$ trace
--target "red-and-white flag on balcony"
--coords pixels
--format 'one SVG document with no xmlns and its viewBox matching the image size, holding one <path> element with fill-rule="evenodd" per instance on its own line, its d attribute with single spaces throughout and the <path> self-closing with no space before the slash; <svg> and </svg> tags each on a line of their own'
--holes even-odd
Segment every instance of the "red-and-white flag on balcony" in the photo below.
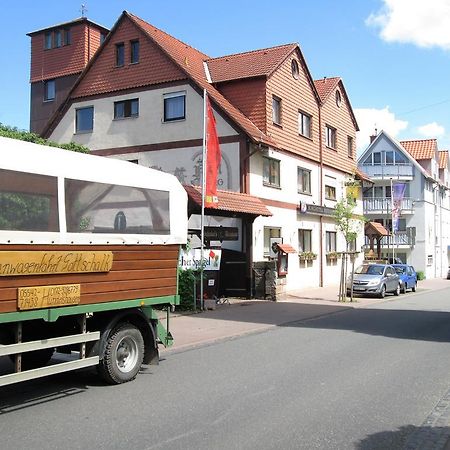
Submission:
<svg viewBox="0 0 450 450">
<path fill-rule="evenodd" d="M 205 200 L 204 205 L 208 208 L 218 208 L 217 185 L 217 181 L 221 159 L 221 152 L 216 127 L 216 123 L 214 115 L 208 96 L 206 96 L 206 150 L 205 155 L 206 159 L 205 182 Z"/>
</svg>

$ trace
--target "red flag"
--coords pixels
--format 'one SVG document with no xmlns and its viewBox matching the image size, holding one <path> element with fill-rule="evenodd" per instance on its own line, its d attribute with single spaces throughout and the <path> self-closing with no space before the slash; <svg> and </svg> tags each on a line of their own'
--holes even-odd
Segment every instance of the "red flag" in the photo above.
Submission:
<svg viewBox="0 0 450 450">
<path fill-rule="evenodd" d="M 206 176 L 205 207 L 210 208 L 218 208 L 217 185 L 217 180 L 221 159 L 221 153 L 216 128 L 216 121 L 208 97 L 206 98 L 207 116 L 207 133 L 206 156 Z"/>
</svg>

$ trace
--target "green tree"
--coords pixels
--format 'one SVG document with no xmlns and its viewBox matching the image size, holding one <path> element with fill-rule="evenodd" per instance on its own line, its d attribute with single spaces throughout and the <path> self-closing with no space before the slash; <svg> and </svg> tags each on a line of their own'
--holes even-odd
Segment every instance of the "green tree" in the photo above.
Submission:
<svg viewBox="0 0 450 450">
<path fill-rule="evenodd" d="M 351 277 L 353 277 L 355 256 L 355 252 L 350 251 L 351 245 L 356 239 L 365 221 L 364 217 L 355 214 L 356 201 L 352 196 L 348 195 L 339 201 L 335 206 L 334 217 L 337 229 L 342 233 L 346 242 L 346 249 L 342 254 L 342 259 L 341 274 L 339 292 L 339 301 L 346 301 L 347 297 L 347 291 L 346 284 L 348 269 L 348 265 L 349 257 L 352 264 L 351 273 Z M 350 294 L 350 301 L 353 301 L 353 290 L 351 287 Z"/>
<path fill-rule="evenodd" d="M 89 153 L 90 150 L 86 147 L 82 145 L 73 142 L 61 144 L 45 139 L 34 133 L 32 133 L 13 127 L 0 123 L 0 136 L 24 141 L 52 147 L 56 147 L 78 152 L 85 153 Z"/>
</svg>

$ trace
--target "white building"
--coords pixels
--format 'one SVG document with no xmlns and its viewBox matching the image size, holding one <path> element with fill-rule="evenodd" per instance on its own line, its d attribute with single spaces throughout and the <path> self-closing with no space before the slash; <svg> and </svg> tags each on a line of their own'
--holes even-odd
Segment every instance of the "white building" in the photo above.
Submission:
<svg viewBox="0 0 450 450">
<path fill-rule="evenodd" d="M 438 151 L 436 139 L 397 141 L 382 130 L 378 135 L 372 137 L 372 142 L 358 160 L 359 168 L 369 175 L 375 184 L 373 187 L 364 191 L 364 214 L 370 220 L 382 223 L 388 230 L 392 230 L 391 188 L 393 184 L 404 183 L 406 187 L 400 210 L 399 230 L 394 234 L 384 238 L 382 242 L 382 255 L 388 258 L 394 256 L 414 266 L 416 270 L 423 271 L 427 278 L 447 276 L 448 260 L 448 246 L 450 242 L 450 219 L 449 172 L 448 151 Z"/>
</svg>

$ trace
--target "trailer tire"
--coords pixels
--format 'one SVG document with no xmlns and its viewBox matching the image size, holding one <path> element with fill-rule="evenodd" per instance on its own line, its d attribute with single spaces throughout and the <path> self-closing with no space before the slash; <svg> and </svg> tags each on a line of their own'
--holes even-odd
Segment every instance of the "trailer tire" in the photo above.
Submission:
<svg viewBox="0 0 450 450">
<path fill-rule="evenodd" d="M 110 384 L 121 384 L 133 380 L 138 373 L 142 364 L 144 356 L 144 340 L 142 335 L 138 328 L 128 323 L 124 323 L 117 326 L 111 333 L 107 340 L 103 357 L 98 366 L 98 371 L 104 380 Z"/>
</svg>

